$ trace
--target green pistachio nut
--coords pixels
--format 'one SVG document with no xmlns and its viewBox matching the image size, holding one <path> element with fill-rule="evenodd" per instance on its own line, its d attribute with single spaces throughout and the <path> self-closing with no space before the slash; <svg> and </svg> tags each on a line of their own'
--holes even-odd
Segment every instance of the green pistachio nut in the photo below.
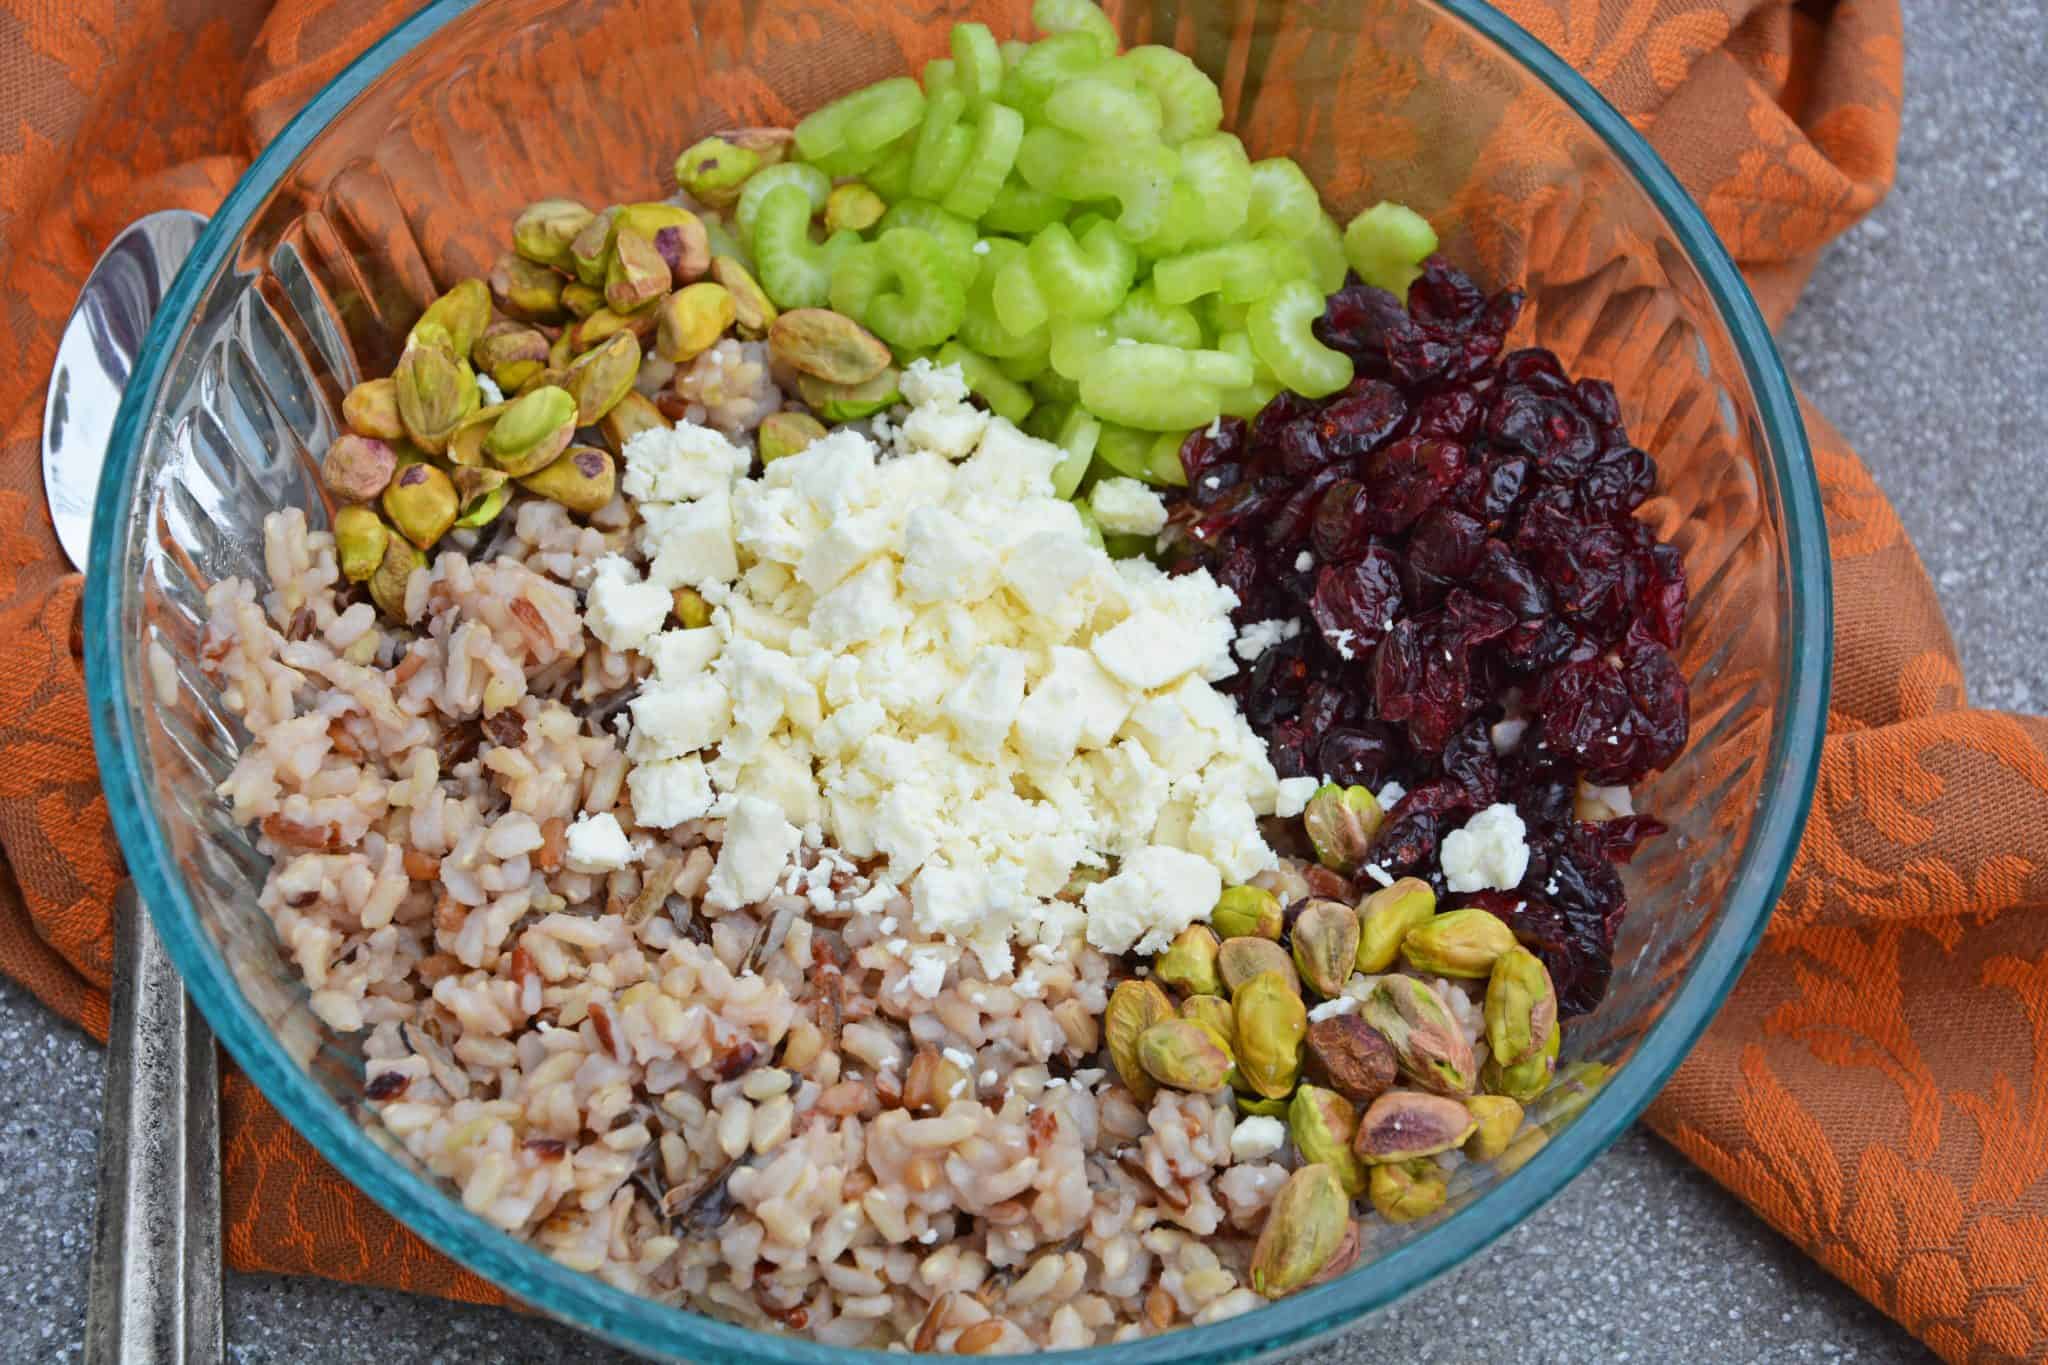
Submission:
<svg viewBox="0 0 2048 1365">
<path fill-rule="evenodd" d="M 1542 1124 L 1552 1133 L 1558 1132 L 1579 1112 L 1585 1107 L 1612 1076 L 1614 1068 L 1608 1064 L 1590 1061 L 1570 1063 L 1562 1068 L 1538 1107 Z"/>
<path fill-rule="evenodd" d="M 397 454 L 387 441 L 363 437 L 351 433 L 336 437 L 321 461 L 322 484 L 337 498 L 352 502 L 369 502 L 381 494 L 397 470 Z"/>
<path fill-rule="evenodd" d="M 619 232 L 631 231 L 646 238 L 668 271 L 668 284 L 679 288 L 701 279 L 709 269 L 711 257 L 709 235 L 704 223 L 694 214 L 678 206 L 664 203 L 645 203 L 627 206 L 619 211 Z"/>
<path fill-rule="evenodd" d="M 1557 1017 L 1557 997 L 1546 965 L 1532 953 L 1518 945 L 1502 953 L 1492 966 L 1485 997 L 1484 1018 L 1491 1058 L 1508 1067 L 1540 1054 Z"/>
<path fill-rule="evenodd" d="M 552 463 L 568 446 L 580 422 L 576 398 L 564 388 L 541 388 L 511 402 L 492 426 L 482 442 L 482 453 L 499 469 L 513 477 L 524 477 Z"/>
<path fill-rule="evenodd" d="M 1397 975 L 1377 977 L 1359 1009 L 1363 1017 L 1393 1048 L 1400 1072 L 1416 1084 L 1444 1095 L 1461 1096 L 1473 1092 L 1477 1070 L 1473 1049 L 1447 1004 L 1429 984 L 1411 977 Z"/>
<path fill-rule="evenodd" d="M 874 190 L 859 182 L 849 182 L 837 186 L 829 193 L 824 210 L 824 223 L 827 236 L 842 230 L 860 233 L 874 226 L 886 212 L 888 206 Z"/>
<path fill-rule="evenodd" d="M 1398 1067 L 1392 1045 L 1353 1011 L 1310 1021 L 1304 1044 L 1304 1075 L 1314 1083 L 1338 1092 L 1356 1104 L 1368 1104 L 1394 1085 Z"/>
<path fill-rule="evenodd" d="M 569 371 L 567 388 L 577 402 L 576 425 L 594 426 L 632 391 L 642 360 L 639 341 L 630 333 L 622 333 L 577 359 Z"/>
<path fill-rule="evenodd" d="M 654 301 L 667 292 L 670 281 L 670 270 L 650 239 L 628 228 L 621 228 L 616 235 L 613 253 L 608 264 L 605 285 L 605 296 L 608 307 L 616 314 L 629 314 Z"/>
<path fill-rule="evenodd" d="M 680 364 L 694 360 L 718 341 L 734 323 L 736 315 L 734 295 L 724 285 L 708 281 L 690 285 L 671 294 L 659 305 L 655 349 L 663 359 Z"/>
<path fill-rule="evenodd" d="M 1475 1130 L 1463 1145 L 1466 1154 L 1476 1160 L 1493 1160 L 1508 1149 L 1521 1126 L 1524 1112 L 1521 1105 L 1512 1098 L 1495 1095 L 1474 1095 L 1464 1102 L 1476 1122 Z"/>
<path fill-rule="evenodd" d="M 513 318 L 542 323 L 558 322 L 565 316 L 565 279 L 554 270 L 508 251 L 496 260 L 488 278 L 489 288 L 499 308 Z"/>
<path fill-rule="evenodd" d="M 675 177 L 679 187 L 700 203 L 713 208 L 727 208 L 736 202 L 746 181 L 766 163 L 760 153 L 734 144 L 721 136 L 704 138 L 686 149 L 675 163 Z"/>
<path fill-rule="evenodd" d="M 764 465 L 785 457 L 799 453 L 827 434 L 825 426 L 807 413 L 784 411 L 772 414 L 762 422 L 756 433 L 757 446 Z"/>
<path fill-rule="evenodd" d="M 1401 957 L 1412 970 L 1431 975 L 1466 978 L 1487 978 L 1499 956 L 1518 945 L 1512 930 L 1494 914 L 1482 909 L 1470 907 L 1446 911 L 1411 930 L 1401 942 Z"/>
<path fill-rule="evenodd" d="M 373 601 L 386 616 L 401 623 L 407 620 L 406 608 L 407 586 L 413 574 L 425 567 L 425 555 L 401 535 L 390 535 L 383 558 L 368 581 L 368 588 Z"/>
<path fill-rule="evenodd" d="M 490 489 L 464 505 L 464 509 L 453 524 L 456 529 L 479 529 L 491 523 L 501 514 L 511 497 L 511 486 L 507 484 Z M 467 471 L 471 473 L 491 473 L 496 471 Z"/>
<path fill-rule="evenodd" d="M 711 605 L 695 588 L 679 587 L 672 591 L 673 612 L 684 629 L 695 629 L 707 626 L 711 623 Z"/>
<path fill-rule="evenodd" d="M 617 230 L 618 208 L 614 205 L 595 215 L 572 240 L 570 245 L 568 267 L 580 283 L 601 290 L 605 284 Z"/>
<path fill-rule="evenodd" d="M 429 455 L 441 455 L 458 425 L 478 407 L 478 390 L 471 367 L 451 347 L 426 340 L 435 329 L 420 326 L 413 335 L 422 340 L 405 351 L 393 376 L 400 418 L 411 441 Z"/>
<path fill-rule="evenodd" d="M 530 262 L 559 270 L 571 269 L 569 253 L 571 244 L 596 216 L 586 206 L 572 199 L 547 199 L 530 204 L 515 221 L 512 232 L 514 246 L 519 255 Z"/>
<path fill-rule="evenodd" d="M 1182 1017 L 1198 1020 L 1213 1028 L 1228 1040 L 1237 1037 L 1234 1011 L 1230 1002 L 1217 995 L 1198 995 L 1189 996 L 1181 1002 L 1180 1011 Z"/>
<path fill-rule="evenodd" d="M 483 444 L 498 420 L 508 410 L 510 403 L 500 403 L 479 409 L 464 420 L 451 437 L 444 455 L 448 463 L 458 467 L 483 467 L 487 462 L 483 449 Z"/>
<path fill-rule="evenodd" d="M 1348 877 L 1362 864 L 1384 817 L 1373 792 L 1364 787 L 1326 784 L 1314 793 L 1303 812 L 1304 825 L 1321 864 Z"/>
<path fill-rule="evenodd" d="M 794 134 L 791 128 L 776 126 L 750 126 L 750 127 L 719 130 L 716 136 L 741 149 L 752 152 L 762 158 L 762 166 L 778 164 L 787 159 L 794 149 Z"/>
<path fill-rule="evenodd" d="M 1549 1135 L 1543 1128 L 1533 1127 L 1527 1129 L 1514 1139 L 1507 1148 L 1494 1162 L 1494 1169 L 1503 1177 L 1517 1171 L 1539 1152 L 1548 1143 Z"/>
<path fill-rule="evenodd" d="M 561 306 L 571 316 L 579 320 L 586 319 L 607 307 L 603 289 L 585 285 L 578 281 L 569 281 L 563 284 L 560 292 Z"/>
<path fill-rule="evenodd" d="M 1130 979 L 1119 983 L 1111 995 L 1104 1013 L 1103 1036 L 1113 1067 L 1125 1086 L 1140 1103 L 1148 1103 L 1156 1094 L 1158 1086 L 1142 1064 L 1138 1050 L 1139 1040 L 1150 1028 L 1176 1016 L 1171 1000 L 1159 986 L 1149 980 Z"/>
<path fill-rule="evenodd" d="M 547 368 L 548 372 L 560 372 L 565 375 L 578 352 L 576 346 L 581 322 L 563 327 L 550 346 Z M 600 308 L 599 312 L 609 316 L 609 310 Z"/>
<path fill-rule="evenodd" d="M 585 354 L 620 335 L 630 335 L 643 344 L 655 335 L 659 325 L 661 302 L 657 302 L 631 314 L 618 314 L 607 306 L 567 328 L 564 334 L 565 346 L 550 352 L 550 363 L 573 364 L 574 358 Z"/>
<path fill-rule="evenodd" d="M 1476 1131 L 1478 1120 L 1460 1100 L 1407 1088 L 1388 1091 L 1367 1107 L 1356 1128 L 1353 1145 L 1354 1153 L 1367 1164 L 1399 1162 L 1447 1151 L 1462 1145 Z"/>
<path fill-rule="evenodd" d="M 834 385 L 853 386 L 867 382 L 888 369 L 892 356 L 888 346 L 853 320 L 836 311 L 820 308 L 802 308 L 782 312 L 769 329 L 768 342 L 771 359 L 790 369 Z"/>
<path fill-rule="evenodd" d="M 1354 969 L 1359 937 L 1358 915 L 1350 905 L 1334 900 L 1310 899 L 1295 918 L 1291 934 L 1293 961 L 1306 985 L 1327 1000 L 1341 994 Z"/>
<path fill-rule="evenodd" d="M 1153 977 L 1166 985 L 1191 995 L 1221 996 L 1223 987 L 1217 964 L 1220 946 L 1215 934 L 1206 926 L 1197 924 L 1182 931 L 1156 960 L 1153 967 Z"/>
<path fill-rule="evenodd" d="M 1347 1098 L 1332 1090 L 1308 1084 L 1297 1086 L 1289 1105 L 1288 1120 L 1290 1134 L 1304 1161 L 1325 1163 L 1335 1171 L 1347 1195 L 1355 1198 L 1366 1193 L 1367 1168 L 1351 1148 L 1358 1124 L 1358 1112 Z"/>
<path fill-rule="evenodd" d="M 399 414 L 395 381 L 388 377 L 366 381 L 354 387 L 342 402 L 343 421 L 351 431 L 360 436 L 387 441 L 404 439 L 406 432 Z"/>
<path fill-rule="evenodd" d="M 732 293 L 736 310 L 735 321 L 741 336 L 750 339 L 764 337 L 778 315 L 778 311 L 748 269 L 736 258 L 729 256 L 715 256 L 711 264 L 712 279 Z"/>
<path fill-rule="evenodd" d="M 1284 912 L 1279 900 L 1270 891 L 1252 884 L 1226 888 L 1212 911 L 1210 923 L 1220 938 L 1255 937 L 1276 940 L 1280 938 L 1284 927 Z"/>
<path fill-rule="evenodd" d="M 382 562 L 391 539 L 390 529 L 371 507 L 360 505 L 351 505 L 338 509 L 332 522 L 338 562 L 344 576 L 349 582 L 360 583 L 368 581 Z"/>
<path fill-rule="evenodd" d="M 1237 1064 L 1240 1077 L 1246 1087 L 1269 1098 L 1283 1098 L 1291 1092 L 1299 1075 L 1303 1044 L 1307 1028 L 1307 1011 L 1298 988 L 1288 977 L 1275 970 L 1257 974 L 1233 990 L 1232 1005 L 1237 1027 Z"/>
<path fill-rule="evenodd" d="M 1246 1115 L 1286 1119 L 1288 1100 L 1284 1098 L 1276 1099 L 1247 1093 L 1241 1089 L 1234 1092 L 1234 1100 L 1240 1112 Z"/>
<path fill-rule="evenodd" d="M 835 385 L 800 372 L 796 377 L 799 395 L 818 417 L 829 424 L 857 421 L 889 408 L 902 401 L 899 370 L 892 366 L 875 377 L 859 385 Z"/>
<path fill-rule="evenodd" d="M 490 324 L 492 303 L 491 289 L 484 279 L 470 278 L 460 282 L 429 305 L 415 328 L 415 333 L 423 325 L 435 325 L 444 330 L 455 353 L 465 357 Z"/>
<path fill-rule="evenodd" d="M 1503 1067 L 1495 1058 L 1490 1057 L 1482 1070 L 1481 1085 L 1487 1091 L 1514 1099 L 1526 1105 L 1541 1096 L 1548 1087 L 1555 1070 L 1558 1051 L 1561 1043 L 1561 1027 L 1553 1021 L 1542 1049 L 1524 1061 Z"/>
<path fill-rule="evenodd" d="M 652 400 L 637 391 L 630 391 L 599 422 L 599 429 L 615 451 L 621 454 L 633 438 L 649 430 L 673 430 L 673 424 Z"/>
<path fill-rule="evenodd" d="M 608 452 L 589 446 L 572 446 L 551 464 L 519 480 L 526 490 L 559 504 L 571 512 L 587 516 L 611 503 L 616 490 L 615 463 Z"/>
<path fill-rule="evenodd" d="M 1310 1163 L 1294 1171 L 1271 1204 L 1252 1255 L 1248 1271 L 1250 1287 L 1265 1297 L 1277 1299 L 1312 1282 L 1338 1252 L 1350 1220 L 1350 1204 L 1339 1176 L 1328 1164 Z"/>
<path fill-rule="evenodd" d="M 1241 936 L 1223 940 L 1219 948 L 1218 967 L 1225 989 L 1233 992 L 1256 976 L 1268 972 L 1279 973 L 1298 994 L 1300 987 L 1298 973 L 1288 951 L 1270 939 Z"/>
<path fill-rule="evenodd" d="M 1146 1074 L 1161 1086 L 1196 1093 L 1209 1093 L 1225 1087 L 1234 1064 L 1229 1044 L 1223 1035 L 1199 1020 L 1176 1016 L 1148 1027 L 1137 1039 L 1137 1057 Z"/>
<path fill-rule="evenodd" d="M 423 550 L 432 546 L 451 528 L 459 512 L 459 497 L 450 476 L 435 465 L 414 462 L 401 469 L 382 495 L 382 505 L 386 518 L 412 544 Z"/>
<path fill-rule="evenodd" d="M 1374 1208 L 1390 1223 L 1405 1223 L 1425 1217 L 1441 1208 L 1447 1197 L 1447 1183 L 1434 1163 L 1424 1160 L 1373 1166 L 1369 1186 L 1369 1195 Z"/>
<path fill-rule="evenodd" d="M 458 465 L 447 471 L 457 494 L 459 511 L 456 526 L 485 524 L 492 518 L 486 517 L 481 521 L 473 522 L 469 519 L 484 503 L 491 500 L 493 495 L 507 489 L 510 480 L 508 475 L 499 470 L 483 467 Z M 505 498 L 495 499 L 497 507 L 502 508 Z"/>
<path fill-rule="evenodd" d="M 1409 932 L 1430 920 L 1435 915 L 1436 897 L 1428 883 L 1416 878 L 1404 878 L 1371 894 L 1359 905 L 1360 941 L 1356 964 L 1358 970 L 1369 975 L 1376 975 L 1390 969 L 1398 957 L 1401 944 Z"/>
<path fill-rule="evenodd" d="M 471 359 L 474 368 L 489 375 L 503 393 L 513 393 L 530 378 L 547 367 L 551 343 L 546 335 L 534 328 L 514 321 L 502 321 L 488 326 L 472 348 Z"/>
</svg>

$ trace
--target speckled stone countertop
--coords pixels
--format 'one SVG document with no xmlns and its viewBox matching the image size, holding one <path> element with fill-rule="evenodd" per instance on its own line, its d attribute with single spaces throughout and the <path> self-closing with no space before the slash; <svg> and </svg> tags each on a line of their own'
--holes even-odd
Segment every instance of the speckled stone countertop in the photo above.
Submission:
<svg viewBox="0 0 2048 1365">
<path fill-rule="evenodd" d="M 2048 211 L 2036 160 L 2048 139 L 2047 11 L 2023 0 L 1908 0 L 1907 112 L 1898 188 L 1884 206 L 1831 250 L 1783 340 L 1791 372 L 1866 458 L 1921 549 L 1951 617 L 1977 704 L 2030 711 L 2048 704 L 2048 565 L 2040 554 L 2048 500 L 2040 435 L 2048 426 L 2037 308 L 2048 269 Z M 1299 1358 L 1320 1365 L 1514 1360 L 1520 1362 L 1917 1362 L 1932 1359 L 1916 1342 L 1811 1263 L 1654 1137 L 1639 1129 L 1626 1136 L 1559 1197 L 1480 1257 L 1358 1330 Z M 81 1338 L 102 1054 L 9 983 L 0 986 L 0 1164 L 6 1195 L 0 1213 L 0 1361 L 75 1361 Z M 231 1276 L 227 1299 L 228 1359 L 248 1363 L 625 1361 L 565 1329 L 513 1315 L 306 1280 Z"/>
</svg>

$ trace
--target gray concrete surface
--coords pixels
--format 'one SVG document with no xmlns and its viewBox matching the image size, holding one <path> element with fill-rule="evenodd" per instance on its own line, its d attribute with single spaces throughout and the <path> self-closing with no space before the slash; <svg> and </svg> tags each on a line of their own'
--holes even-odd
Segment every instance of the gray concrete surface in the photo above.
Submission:
<svg viewBox="0 0 2048 1365">
<path fill-rule="evenodd" d="M 2043 328 L 2026 315 L 2048 277 L 2048 200 L 2027 164 L 2048 141 L 2043 7 L 2009 0 L 1908 0 L 1908 103 L 1899 188 L 1880 210 L 1833 249 L 1783 340 L 1792 372 L 1869 460 L 1922 550 L 1951 615 L 1978 702 L 2013 709 L 2039 709 L 2048 650 L 2048 570 L 2039 553 L 2048 507 L 2040 433 L 2048 428 L 2048 389 L 2040 383 Z M 1498 1360 L 1541 1362 L 1633 1361 L 1914 1362 L 1932 1359 L 1913 1340 L 1801 1256 L 1655 1138 L 1638 1130 L 1496 1248 L 1353 1335 L 1302 1358 L 1323 1365 Z M 75 1360 L 80 1332 L 102 1058 L 79 1032 L 55 1023 L 18 988 L 0 982 L 0 1167 L 7 1192 L 0 1213 L 0 1362 Z M 234 1276 L 228 1293 L 229 1358 L 247 1364 L 623 1361 L 561 1328 L 505 1314 L 310 1281 Z"/>
</svg>

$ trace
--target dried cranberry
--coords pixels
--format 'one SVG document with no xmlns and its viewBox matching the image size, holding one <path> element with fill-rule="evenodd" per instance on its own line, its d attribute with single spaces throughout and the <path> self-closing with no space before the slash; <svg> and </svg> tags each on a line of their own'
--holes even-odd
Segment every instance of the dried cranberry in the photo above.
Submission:
<svg viewBox="0 0 2048 1365">
<path fill-rule="evenodd" d="M 1406 757 L 1406 747 L 1396 730 L 1382 723 L 1366 721 L 1356 725 L 1333 729 L 1323 737 L 1316 756 L 1319 772 L 1334 782 L 1346 785 L 1362 785 L 1377 790 L 1398 773 L 1398 765 Z"/>
<path fill-rule="evenodd" d="M 1358 379 L 1323 410 L 1317 428 L 1323 445 L 1336 459 L 1355 460 L 1383 443 L 1402 424 L 1409 406 L 1398 390 L 1379 379 Z"/>
<path fill-rule="evenodd" d="M 1495 444 L 1530 455 L 1546 479 L 1563 484 L 1582 478 L 1599 450 L 1598 433 L 1591 420 L 1567 398 L 1547 396 L 1528 386 L 1510 385 L 1498 391 L 1487 413 L 1486 434 Z"/>
<path fill-rule="evenodd" d="M 1444 779 L 1462 789 L 1470 808 L 1476 810 L 1493 804 L 1500 799 L 1503 783 L 1501 766 L 1490 737 L 1490 727 L 1482 720 L 1476 718 L 1462 727 L 1445 743 L 1441 755 L 1441 763 Z"/>
<path fill-rule="evenodd" d="M 1465 465 L 1465 451 L 1456 443 L 1436 438 L 1407 438 L 1374 452 L 1366 461 L 1365 478 L 1374 498 L 1366 519 L 1371 530 L 1388 535 L 1405 531 L 1455 484 Z"/>
<path fill-rule="evenodd" d="M 1321 342 L 1352 357 L 1355 361 L 1384 362 L 1389 338 L 1414 331 L 1416 326 L 1399 299 L 1387 291 L 1353 280 L 1327 300 L 1324 315 L 1315 321 L 1312 331 Z"/>
<path fill-rule="evenodd" d="M 1674 546 L 1654 544 L 1645 551 L 1644 571 L 1637 592 L 1636 610 L 1638 622 L 1650 637 L 1669 650 L 1679 646 L 1688 604 L 1687 581 L 1682 557 Z"/>
<path fill-rule="evenodd" d="M 1414 409 L 1404 434 L 1436 437 L 1467 443 L 1478 435 L 1485 414 L 1485 403 L 1476 391 L 1467 386 L 1442 390 L 1428 395 Z"/>
<path fill-rule="evenodd" d="M 1378 642 L 1401 611 L 1402 600 L 1399 570 L 1394 554 L 1384 549 L 1370 548 L 1359 558 L 1347 563 L 1325 565 L 1318 574 L 1311 611 L 1323 639 L 1343 658 L 1362 657 L 1368 647 Z"/>
<path fill-rule="evenodd" d="M 1556 356 L 1550 351 L 1538 348 L 1529 348 L 1510 353 L 1500 359 L 1495 376 L 1497 386 L 1528 386 L 1549 395 L 1561 395 L 1571 392 L 1571 384 Z"/>
<path fill-rule="evenodd" d="M 1309 669 L 1296 642 L 1284 642 L 1262 652 L 1254 666 L 1242 704 L 1248 720 L 1256 726 L 1296 714 L 1308 687 Z"/>
<path fill-rule="evenodd" d="M 1371 495 L 1363 484 L 1353 479 L 1341 479 L 1331 484 L 1318 503 L 1311 529 L 1311 543 L 1317 557 L 1326 562 L 1337 562 L 1352 559 L 1363 553 L 1371 542 L 1371 532 L 1367 523 Z"/>
<path fill-rule="evenodd" d="M 1451 585 L 1469 578 L 1480 565 L 1482 550 L 1488 544 L 1483 527 L 1478 521 L 1449 505 L 1441 504 L 1431 509 L 1417 524 L 1410 539 L 1403 584 L 1415 608 L 1433 607 Z"/>
<path fill-rule="evenodd" d="M 1612 384 L 1604 380 L 1588 378 L 1577 381 L 1572 389 L 1580 407 L 1605 429 L 1619 433 L 1623 424 L 1617 396 Z"/>
<path fill-rule="evenodd" d="M 1487 303 L 1486 296 L 1469 277 L 1438 254 L 1427 258 L 1421 275 L 1411 284 L 1408 296 L 1408 310 L 1417 323 L 1453 330 L 1464 330 L 1470 327 Z"/>
<path fill-rule="evenodd" d="M 1268 545 L 1284 550 L 1292 550 L 1307 541 L 1311 523 L 1324 493 L 1344 475 L 1342 466 L 1330 465 L 1319 469 L 1297 486 L 1290 496 L 1276 508 L 1265 528 L 1264 537 Z"/>
<path fill-rule="evenodd" d="M 1655 468 L 1649 456 L 1638 448 L 1624 444 L 1603 450 L 1590 465 L 1576 491 L 1579 505 L 1587 516 L 1611 519 L 1625 518 L 1643 503 L 1654 486 Z"/>
<path fill-rule="evenodd" d="M 1205 480 L 1212 472 L 1226 466 L 1234 469 L 1242 464 L 1246 451 L 1249 429 L 1248 424 L 1238 417 L 1224 417 L 1207 427 L 1192 432 L 1183 443 L 1181 454 L 1182 464 L 1189 480 L 1190 496 L 1197 499 L 1205 487 L 1214 488 L 1220 485 L 1206 485 Z"/>
<path fill-rule="evenodd" d="M 1476 469 L 1471 494 L 1459 498 L 1460 507 L 1483 524 L 1489 534 L 1501 531 L 1529 484 L 1532 464 L 1526 457 L 1515 455 L 1497 455 L 1488 459 L 1482 468 Z"/>
</svg>

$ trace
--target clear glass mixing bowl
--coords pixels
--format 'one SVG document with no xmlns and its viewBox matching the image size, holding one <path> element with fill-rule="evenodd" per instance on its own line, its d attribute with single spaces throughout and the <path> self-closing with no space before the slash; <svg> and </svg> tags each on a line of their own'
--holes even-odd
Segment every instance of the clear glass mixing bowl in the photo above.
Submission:
<svg viewBox="0 0 2048 1365">
<path fill-rule="evenodd" d="M 315 98 L 256 162 L 220 209 L 164 304 L 120 413 L 95 508 L 86 659 L 98 758 L 122 851 L 190 989 L 235 1061 L 344 1175 L 428 1241 L 540 1310 L 654 1357 L 834 1363 L 862 1355 L 730 1326 L 635 1297 L 563 1267 L 487 1225 L 363 1125 L 359 1045 L 317 1022 L 255 899 L 266 862 L 213 793 L 245 737 L 196 663 L 204 587 L 224 575 L 262 576 L 262 517 L 292 504 L 325 519 L 313 461 L 337 429 L 339 397 L 364 373 L 386 373 L 407 327 L 437 288 L 487 266 L 522 203 L 556 193 L 604 203 L 663 195 L 675 152 L 713 127 L 787 121 L 823 98 L 941 53 L 950 20 L 979 17 L 1008 37 L 1024 26 L 1019 0 L 926 0 L 903 7 L 827 0 L 439 0 L 383 39 Z M 1677 1065 L 1729 990 L 1783 884 L 1813 787 L 1828 688 L 1829 575 L 1820 502 L 1797 407 L 1764 324 L 1740 277 L 1690 198 L 1632 128 L 1565 64 L 1485 5 L 1466 0 L 1163 0 L 1112 6 L 1127 39 L 1175 42 L 1216 75 L 1251 153 L 1301 159 L 1341 217 L 1380 197 L 1402 198 L 1444 227 L 1445 250 L 1489 284 L 1521 282 L 1531 299 L 1516 340 L 1552 345 L 1577 372 L 1613 377 L 1636 440 L 1658 457 L 1664 482 L 1646 512 L 1686 556 L 1694 593 L 1683 665 L 1692 680 L 1694 738 L 1682 761 L 1649 785 L 1643 803 L 1675 827 L 1627 872 L 1633 903 L 1606 1003 L 1567 1034 L 1566 1055 L 1619 1064 L 1607 1086 L 1514 1175 L 1466 1165 L 1443 1213 L 1399 1230 L 1380 1226 L 1350 1274 L 1237 1320 L 1074 1355 L 1116 1362 L 1240 1360 L 1299 1346 L 1387 1305 L 1482 1248 L 1563 1186 L 1632 1120 Z"/>
</svg>

